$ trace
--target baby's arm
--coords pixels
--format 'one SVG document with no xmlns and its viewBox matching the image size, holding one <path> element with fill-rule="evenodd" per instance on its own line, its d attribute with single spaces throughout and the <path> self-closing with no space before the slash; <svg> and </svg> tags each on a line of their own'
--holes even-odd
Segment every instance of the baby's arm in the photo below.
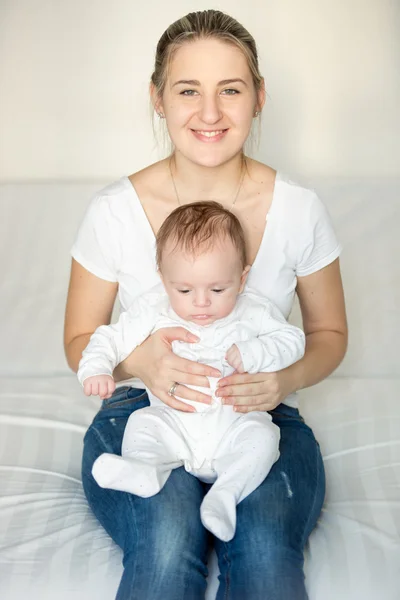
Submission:
<svg viewBox="0 0 400 600">
<path fill-rule="evenodd" d="M 87 391 L 91 394 L 98 394 L 100 378 L 107 377 L 107 387 L 111 379 L 115 388 L 112 377 L 115 367 L 121 362 L 139 345 L 151 334 L 158 316 L 162 301 L 159 294 L 150 293 L 142 296 L 135 300 L 126 312 L 122 313 L 117 323 L 112 325 L 103 325 L 97 328 L 91 337 L 89 343 L 83 352 L 77 375 L 80 382 Z M 86 385 L 85 384 L 89 379 L 93 380 Z"/>
<path fill-rule="evenodd" d="M 228 351 L 225 359 L 240 373 L 274 372 L 285 368 L 298 361 L 303 357 L 305 349 L 305 336 L 302 330 L 288 323 L 277 307 L 273 303 L 268 302 L 263 313 L 259 335 L 252 339 L 234 344 Z M 240 354 L 241 364 L 239 363 L 238 354 Z"/>
</svg>

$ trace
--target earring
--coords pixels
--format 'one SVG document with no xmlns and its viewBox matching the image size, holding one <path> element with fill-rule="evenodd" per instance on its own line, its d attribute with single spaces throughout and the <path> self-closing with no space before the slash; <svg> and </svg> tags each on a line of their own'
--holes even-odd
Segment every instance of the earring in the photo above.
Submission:
<svg viewBox="0 0 400 600">
<path fill-rule="evenodd" d="M 166 118 L 165 117 L 165 115 L 163 113 L 159 112 L 157 113 L 160 119 Z"/>
<path fill-rule="evenodd" d="M 254 117 L 256 118 L 257 117 L 260 115 L 260 111 L 255 111 Z"/>
</svg>

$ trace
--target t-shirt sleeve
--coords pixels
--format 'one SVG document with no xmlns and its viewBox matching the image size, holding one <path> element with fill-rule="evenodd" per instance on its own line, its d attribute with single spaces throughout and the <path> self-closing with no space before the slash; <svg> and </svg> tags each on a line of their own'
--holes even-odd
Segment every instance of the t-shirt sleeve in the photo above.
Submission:
<svg viewBox="0 0 400 600">
<path fill-rule="evenodd" d="M 89 205 L 77 232 L 71 251 L 72 257 L 86 269 L 97 277 L 114 283 L 118 280 L 117 275 L 116 260 L 117 252 L 115 235 L 112 235 L 112 216 L 110 212 L 108 196 L 96 195 L 92 200 Z"/>
<path fill-rule="evenodd" d="M 302 230 L 300 250 L 296 267 L 296 276 L 305 276 L 313 273 L 332 263 L 335 259 L 339 257 L 342 248 L 338 241 L 330 216 L 324 204 L 314 192 L 311 192 L 312 195 L 307 208 L 304 212 L 305 221 Z"/>
</svg>

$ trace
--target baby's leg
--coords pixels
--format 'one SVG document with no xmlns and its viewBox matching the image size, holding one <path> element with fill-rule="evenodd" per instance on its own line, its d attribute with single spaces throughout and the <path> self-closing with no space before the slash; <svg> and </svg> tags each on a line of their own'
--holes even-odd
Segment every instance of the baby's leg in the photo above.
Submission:
<svg viewBox="0 0 400 600">
<path fill-rule="evenodd" d="M 164 486 L 172 470 L 182 465 L 188 454 L 187 446 L 174 420 L 163 407 L 149 407 L 135 411 L 129 418 L 125 430 L 122 445 L 122 456 L 104 453 L 98 457 L 93 466 L 92 471 L 93 477 L 101 487 L 129 492 L 142 497 L 149 497 L 158 493 Z"/>
<path fill-rule="evenodd" d="M 234 537 L 236 526 L 236 505 L 257 488 L 265 478 L 273 465 L 279 457 L 279 448 L 280 432 L 278 427 L 272 423 L 269 413 L 254 412 L 245 415 L 232 424 L 217 448 L 213 465 L 218 477 L 203 501 L 201 508 L 201 518 L 203 525 L 222 541 L 229 541 Z"/>
</svg>

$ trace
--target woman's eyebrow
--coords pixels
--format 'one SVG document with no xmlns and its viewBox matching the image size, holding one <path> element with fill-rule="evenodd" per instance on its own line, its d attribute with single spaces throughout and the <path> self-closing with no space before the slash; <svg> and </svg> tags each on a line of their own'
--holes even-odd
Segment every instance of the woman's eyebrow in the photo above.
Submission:
<svg viewBox="0 0 400 600">
<path fill-rule="evenodd" d="M 239 78 L 235 78 L 233 79 L 228 79 L 220 81 L 218 85 L 226 85 L 234 83 L 241 83 L 247 86 L 247 84 L 243 79 Z"/>
<path fill-rule="evenodd" d="M 177 85 L 184 85 L 199 86 L 201 85 L 199 81 L 197 80 L 180 80 L 176 82 L 175 82 L 172 87 L 176 86 Z M 226 85 L 234 83 L 241 83 L 247 86 L 247 84 L 243 79 L 239 78 L 236 78 L 232 79 L 226 79 L 219 82 L 218 81 L 218 85 Z"/>
</svg>

